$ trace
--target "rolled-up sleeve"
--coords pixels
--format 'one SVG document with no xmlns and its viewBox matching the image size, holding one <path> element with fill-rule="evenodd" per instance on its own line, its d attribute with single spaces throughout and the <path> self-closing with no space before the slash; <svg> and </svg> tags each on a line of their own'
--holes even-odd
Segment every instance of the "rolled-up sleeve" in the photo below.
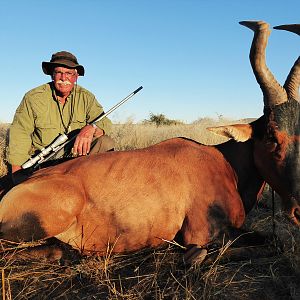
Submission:
<svg viewBox="0 0 300 300">
<path fill-rule="evenodd" d="M 103 107 L 102 107 L 94 96 L 90 98 L 87 114 L 87 123 L 89 123 L 96 119 L 98 117 L 103 113 L 104 113 Z M 97 126 L 104 131 L 106 135 L 109 135 L 111 133 L 112 127 L 112 123 L 110 119 L 106 117 L 101 120 L 97 122 L 96 123 Z"/>
<path fill-rule="evenodd" d="M 10 164 L 15 165 L 21 165 L 29 159 L 32 142 L 31 136 L 34 130 L 34 120 L 32 110 L 30 104 L 28 100 L 25 96 L 17 109 L 12 123 L 9 129 L 9 142 L 7 154 L 7 159 Z"/>
</svg>

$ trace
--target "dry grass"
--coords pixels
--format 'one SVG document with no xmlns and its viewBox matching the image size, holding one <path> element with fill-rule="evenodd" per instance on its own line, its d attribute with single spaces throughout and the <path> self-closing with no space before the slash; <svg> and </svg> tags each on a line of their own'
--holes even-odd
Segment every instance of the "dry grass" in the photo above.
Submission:
<svg viewBox="0 0 300 300">
<path fill-rule="evenodd" d="M 152 124 L 147 125 L 139 124 L 133 124 L 129 122 L 125 124 L 115 124 L 113 129 L 112 136 L 115 140 L 117 144 L 118 150 L 126 150 L 146 147 L 164 140 L 175 137 L 184 137 L 192 139 L 204 144 L 210 145 L 219 143 L 224 141 L 227 139 L 216 135 L 206 129 L 208 126 L 217 126 L 232 123 L 228 120 L 221 120 L 215 121 L 211 119 L 206 119 L 196 124 L 188 124 L 164 126 L 160 126 L 158 127 Z"/>
<path fill-rule="evenodd" d="M 274 220 L 276 234 L 282 246 L 282 253 L 271 257 L 260 257 L 238 261 L 221 261 L 229 245 L 225 245 L 218 250 L 219 255 L 208 264 L 197 266 L 187 267 L 183 262 L 182 249 L 172 244 L 156 249 L 145 249 L 134 253 L 121 255 L 111 255 L 109 248 L 105 257 L 94 256 L 72 261 L 48 262 L 38 259 L 21 260 L 17 258 L 17 253 L 23 250 L 14 246 L 16 254 L 9 256 L 1 254 L 0 262 L 2 281 L 2 299 L 126 299 L 130 300 L 143 299 L 272 299 L 300 299 L 300 234 L 299 229 L 289 223 L 281 212 L 278 199 L 276 199 L 276 212 Z M 204 134 L 204 128 L 201 124 L 173 126 L 166 128 L 129 124 L 115 126 L 113 135 L 121 149 L 140 148 L 173 136 L 184 136 L 209 144 L 217 143 L 215 136 Z M 270 192 L 267 188 L 262 200 L 258 207 L 252 210 L 248 217 L 245 225 L 247 229 L 269 234 L 273 233 L 273 222 L 270 197 Z M 6 172 L 1 166 L 2 174 Z"/>
<path fill-rule="evenodd" d="M 7 133 L 9 126 L 8 124 L 0 124 L 0 177 L 1 177 L 7 173 L 7 168 L 5 158 L 6 145 Z"/>
</svg>

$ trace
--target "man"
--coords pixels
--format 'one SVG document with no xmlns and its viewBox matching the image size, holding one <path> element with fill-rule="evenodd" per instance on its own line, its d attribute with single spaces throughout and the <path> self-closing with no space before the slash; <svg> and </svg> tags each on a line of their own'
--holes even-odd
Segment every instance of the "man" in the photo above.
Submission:
<svg viewBox="0 0 300 300">
<path fill-rule="evenodd" d="M 87 124 L 94 120 L 103 112 L 103 108 L 98 102 L 92 93 L 77 84 L 78 76 L 84 76 L 84 67 L 78 63 L 77 58 L 72 54 L 66 51 L 61 51 L 52 55 L 50 62 L 42 62 L 42 68 L 44 73 L 51 76 L 52 81 L 33 89 L 26 93 L 22 101 L 16 111 L 12 124 L 9 131 L 9 142 L 7 159 L 11 166 L 12 173 L 22 169 L 21 165 L 28 160 L 30 156 L 52 143 L 59 134 L 65 133 L 70 134 L 79 132 L 73 145 L 67 149 L 63 149 L 63 156 L 69 156 L 71 151 L 73 156 L 78 156 L 108 151 L 114 149 L 114 141 L 108 136 L 111 126 L 111 121 L 107 118 L 102 119 L 93 126 Z"/>
</svg>

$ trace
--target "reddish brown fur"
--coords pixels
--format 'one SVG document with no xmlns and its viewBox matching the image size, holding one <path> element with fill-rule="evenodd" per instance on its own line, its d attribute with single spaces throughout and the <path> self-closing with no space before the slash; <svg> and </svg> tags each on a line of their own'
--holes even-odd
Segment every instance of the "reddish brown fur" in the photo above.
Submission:
<svg viewBox="0 0 300 300">
<path fill-rule="evenodd" d="M 172 240 L 181 227 L 185 245 L 193 244 L 205 245 L 219 232 L 217 227 L 212 230 L 209 218 L 209 207 L 220 207 L 233 227 L 240 227 L 243 223 L 245 215 L 242 201 L 238 192 L 235 172 L 219 151 L 212 147 L 201 145 L 195 142 L 183 139 L 172 139 L 142 150 L 108 153 L 73 160 L 38 172 L 29 180 L 15 187 L 3 198 L 0 209 L 2 224 L 17 223 L 23 212 L 30 212 L 37 216 L 45 233 L 44 239 L 54 236 L 78 249 L 84 249 L 88 251 L 106 251 L 107 245 L 112 243 L 115 252 L 129 251 L 148 246 L 155 246 L 161 244 L 163 239 Z M 6 231 L 2 229 L 2 235 Z"/>
</svg>

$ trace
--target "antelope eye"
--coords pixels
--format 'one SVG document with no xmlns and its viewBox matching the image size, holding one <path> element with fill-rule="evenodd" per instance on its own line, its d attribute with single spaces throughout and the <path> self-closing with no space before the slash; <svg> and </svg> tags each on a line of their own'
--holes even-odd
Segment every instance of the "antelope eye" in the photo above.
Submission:
<svg viewBox="0 0 300 300">
<path fill-rule="evenodd" d="M 276 138 L 275 137 L 271 137 L 266 140 L 266 145 L 271 152 L 274 152 L 276 149 L 278 145 L 278 142 Z"/>
</svg>

